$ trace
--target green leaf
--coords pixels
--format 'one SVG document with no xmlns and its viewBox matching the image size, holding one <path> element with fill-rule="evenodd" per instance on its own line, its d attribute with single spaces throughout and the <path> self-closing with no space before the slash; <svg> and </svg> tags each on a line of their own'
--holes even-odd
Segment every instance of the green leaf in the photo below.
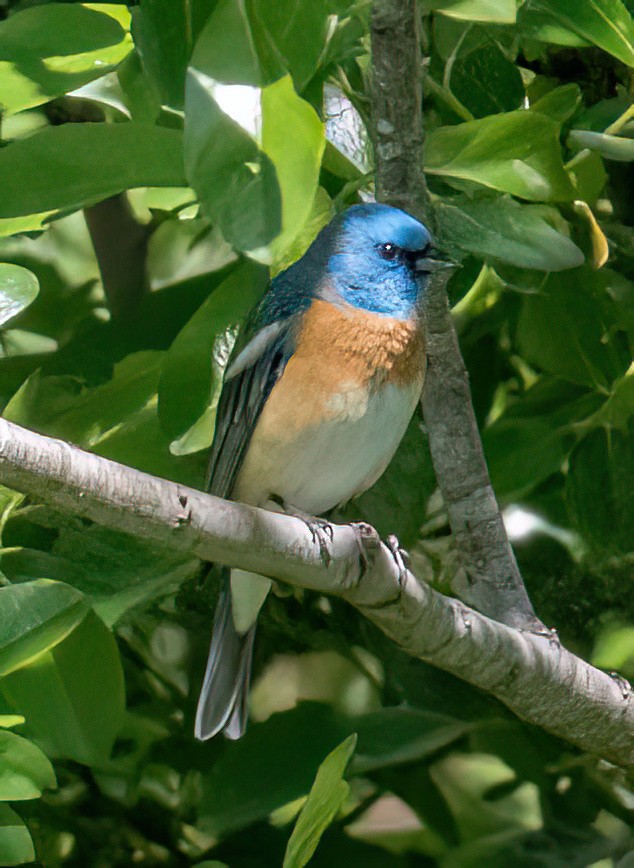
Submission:
<svg viewBox="0 0 634 868">
<path fill-rule="evenodd" d="M 437 11 L 449 17 L 461 20 L 506 24 L 514 24 L 516 19 L 516 5 L 515 0 L 424 0 L 424 6 L 431 11 Z"/>
<path fill-rule="evenodd" d="M 507 197 L 470 199 L 464 196 L 438 202 L 437 209 L 439 223 L 438 236 L 446 246 L 469 252 L 482 258 L 490 258 L 524 268 L 530 268 L 545 271 L 558 271 L 580 266 L 584 259 L 582 252 L 571 239 L 553 226 L 562 222 L 558 213 L 546 206 L 523 205 Z"/>
<path fill-rule="evenodd" d="M 549 276 L 537 293 L 524 296 L 517 328 L 517 341 L 524 357 L 536 367 L 577 383 L 606 391 L 612 382 L 624 373 L 630 361 L 628 352 L 614 336 L 610 336 L 615 324 L 610 317 L 611 312 L 603 303 L 609 283 L 609 275 L 604 272 L 597 272 L 587 268 Z"/>
<path fill-rule="evenodd" d="M 210 219 L 219 219 L 223 235 L 232 246 L 267 264 L 283 258 L 287 249 L 301 232 L 310 217 L 318 186 L 320 165 L 325 142 L 324 127 L 311 106 L 296 94 L 290 76 L 285 76 L 261 89 L 241 84 L 223 84 L 212 78 L 205 64 L 207 27 L 193 55 L 186 88 L 185 160 L 189 179 Z"/>
<path fill-rule="evenodd" d="M 28 663 L 43 652 L 51 648 L 61 641 L 81 622 L 88 612 L 88 605 L 80 592 L 65 584 L 44 579 L 0 588 L 0 608 L 2 615 L 0 626 L 0 675 L 4 675 Z"/>
<path fill-rule="evenodd" d="M 244 737 L 237 742 L 228 745 L 205 778 L 200 809 L 201 824 L 205 831 L 215 836 L 239 829 L 267 816 L 276 809 L 305 795 L 310 788 L 315 769 L 325 755 L 354 730 L 343 726 L 329 706 L 312 703 L 303 703 L 292 711 L 274 715 L 264 723 L 251 726 Z"/>
<path fill-rule="evenodd" d="M 478 40 L 485 43 L 474 49 L 460 51 L 454 61 L 446 66 L 446 71 L 450 70 L 449 87 L 454 96 L 478 119 L 496 113 L 511 111 L 520 108 L 524 100 L 525 90 L 518 67 L 507 58 L 493 38 Z"/>
<path fill-rule="evenodd" d="M 568 137 L 568 145 L 574 149 L 588 149 L 596 151 L 605 159 L 620 162 L 634 162 L 634 138 L 630 138 L 602 133 L 576 129 L 571 131 Z"/>
<path fill-rule="evenodd" d="M 0 102 L 4 114 L 8 116 L 16 112 L 42 104 L 77 88 L 113 69 L 131 51 L 132 43 L 128 31 L 129 14 L 125 6 L 93 4 L 49 4 L 23 9 L 0 23 L 0 43 L 3 49 L 0 64 Z"/>
<path fill-rule="evenodd" d="M 588 392 L 566 381 L 551 377 L 543 377 L 507 407 L 500 417 L 483 431 L 483 442 L 494 488 L 498 496 L 507 499 L 527 493 L 553 474 L 559 472 L 578 439 L 576 424 L 589 418 L 603 402 L 601 396 L 594 392 Z"/>
<path fill-rule="evenodd" d="M 0 263 L 0 326 L 4 325 L 31 304 L 39 293 L 39 283 L 35 275 L 27 269 L 17 265 L 5 263 Z"/>
<path fill-rule="evenodd" d="M 444 714 L 405 707 L 385 708 L 359 717 L 358 742 L 351 768 L 351 773 L 364 775 L 379 769 L 420 761 L 465 736 L 473 729 L 473 724 Z"/>
<path fill-rule="evenodd" d="M 70 124 L 47 128 L 27 138 L 13 142 L 0 150 L 0 185 L 4 192 L 0 204 L 0 217 L 8 218 L 62 209 L 77 209 L 133 187 L 154 186 L 181 186 L 185 184 L 182 160 L 182 133 L 177 130 L 129 122 L 117 124 L 96 123 Z"/>
<path fill-rule="evenodd" d="M 298 91 L 303 90 L 319 68 L 360 50 L 359 44 L 363 31 L 356 19 L 359 10 L 345 0 L 317 0 L 308 4 L 290 0 L 279 0 L 275 3 L 259 0 L 247 3 L 242 0 L 221 0 L 216 5 L 196 46 L 194 65 L 218 82 L 263 87 L 289 72 Z"/>
<path fill-rule="evenodd" d="M 30 833 L 19 815 L 6 805 L 0 803 L 0 864 L 7 867 L 33 862 L 35 858 L 35 852 Z"/>
<path fill-rule="evenodd" d="M 26 739 L 13 733 L 0 730 L 0 801 L 26 800 L 39 797 L 45 788 L 56 788 L 56 780 L 54 771 L 50 761 L 41 749 Z"/>
<path fill-rule="evenodd" d="M 599 635 L 592 656 L 593 665 L 603 669 L 615 670 L 631 677 L 631 672 L 634 668 L 634 626 L 625 626 L 616 624 L 604 628 Z"/>
<path fill-rule="evenodd" d="M 574 198 L 574 189 L 563 166 L 559 138 L 559 125 L 545 115 L 524 111 L 515 111 L 433 130 L 427 137 L 425 152 L 425 171 L 429 174 L 439 175 L 446 178 L 470 181 L 532 201 L 568 201 Z"/>
<path fill-rule="evenodd" d="M 143 0 L 132 8 L 132 34 L 144 68 L 163 103 L 177 109 L 182 109 L 184 98 L 185 73 L 193 47 L 194 39 L 206 19 L 210 4 L 196 0 L 189 0 L 185 3 L 177 3 L 172 0 Z"/>
<path fill-rule="evenodd" d="M 291 711 L 275 714 L 264 723 L 251 726 L 244 738 L 227 746 L 205 778 L 201 812 L 201 826 L 210 834 L 216 836 L 235 831 L 267 816 L 276 809 L 305 795 L 309 790 L 315 769 L 322 757 L 353 732 L 358 732 L 357 757 L 354 762 L 355 773 L 413 761 L 429 755 L 466 734 L 472 725 L 446 716 L 404 708 L 383 709 L 378 712 L 351 717 L 336 714 L 329 705 L 303 702 Z"/>
<path fill-rule="evenodd" d="M 0 714 L 0 727 L 3 728 L 13 728 L 11 727 L 22 725 L 25 721 L 24 717 L 20 715 L 10 715 Z"/>
<path fill-rule="evenodd" d="M 598 411 L 588 420 L 588 425 L 597 427 L 614 428 L 625 434 L 630 421 L 634 415 L 634 366 L 631 366 L 625 375 L 614 382 L 611 393 L 608 398 Z"/>
<path fill-rule="evenodd" d="M 10 421 L 86 447 L 95 447 L 107 432 L 118 426 L 146 404 L 157 391 L 163 354 L 154 350 L 132 354 L 115 365 L 112 379 L 99 386 L 78 391 L 76 382 L 70 378 L 44 378 L 38 371 L 27 380 L 5 408 L 4 416 Z"/>
<path fill-rule="evenodd" d="M 172 437 L 178 437 L 191 428 L 209 407 L 215 407 L 221 386 L 223 366 L 214 351 L 217 337 L 241 321 L 262 295 L 268 278 L 267 270 L 250 263 L 244 263 L 228 276 L 213 292 L 179 333 L 163 360 L 158 392 L 159 399 L 158 410 L 161 423 Z M 210 446 L 213 435 L 214 416 L 207 414 L 205 420 L 207 430 L 201 446 L 199 438 L 196 444 L 201 448 Z"/>
<path fill-rule="evenodd" d="M 286 76 L 262 90 L 261 97 L 262 127 L 262 149 L 274 165 L 282 199 L 281 232 L 267 250 L 259 252 L 256 258 L 266 263 L 277 262 L 285 256 L 288 248 L 302 231 L 311 215 L 318 188 L 320 167 L 325 144 L 325 128 L 312 107 L 295 93 L 290 77 Z"/>
<path fill-rule="evenodd" d="M 23 713 L 26 718 L 25 731 L 39 743 L 49 756 L 59 756 L 89 765 L 102 765 L 108 760 L 115 739 L 123 723 L 125 707 L 124 681 L 120 657 L 114 637 L 94 612 L 90 611 L 83 621 L 60 643 L 42 654 L 27 666 L 4 676 L 0 682 L 0 690 L 13 708 Z"/>
<path fill-rule="evenodd" d="M 309 862 L 317 847 L 323 833 L 331 823 L 349 795 L 350 789 L 343 777 L 348 763 L 354 751 L 357 740 L 356 734 L 352 734 L 328 755 L 318 768 L 317 775 L 288 842 L 282 868 L 302 868 Z"/>
<path fill-rule="evenodd" d="M 554 88 L 531 105 L 531 110 L 546 115 L 558 123 L 564 123 L 571 118 L 582 105 L 582 95 L 579 86 L 573 82 Z"/>
<path fill-rule="evenodd" d="M 634 25 L 630 14 L 621 0 L 586 0 L 582 2 L 575 0 L 529 0 L 519 9 L 518 24 L 522 30 L 533 38 L 557 44 L 570 45 L 595 45 L 616 57 L 628 66 L 634 65 Z"/>
<path fill-rule="evenodd" d="M 625 430 L 599 428 L 583 438 L 571 455 L 567 480 L 567 501 L 578 528 L 585 538 L 590 541 L 594 549 L 610 553 L 619 552 L 626 553 L 632 550 L 634 519 L 634 419 Z"/>
<path fill-rule="evenodd" d="M 112 626 L 127 612 L 136 607 L 146 606 L 153 601 L 177 590 L 182 583 L 197 576 L 201 570 L 197 558 L 187 557 L 169 548 L 96 525 L 86 527 L 63 521 L 52 549 L 52 557 L 68 571 L 70 565 L 75 572 L 71 582 L 88 597 L 95 610 L 108 626 Z"/>
</svg>

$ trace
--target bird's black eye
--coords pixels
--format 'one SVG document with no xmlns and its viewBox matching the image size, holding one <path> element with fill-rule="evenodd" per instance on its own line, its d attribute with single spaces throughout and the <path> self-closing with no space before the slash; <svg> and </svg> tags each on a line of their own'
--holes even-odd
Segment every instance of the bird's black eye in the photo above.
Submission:
<svg viewBox="0 0 634 868">
<path fill-rule="evenodd" d="M 380 256 L 384 259 L 389 261 L 393 261 L 399 256 L 401 252 L 401 248 L 394 244 L 390 243 L 379 244 L 377 248 Z"/>
</svg>

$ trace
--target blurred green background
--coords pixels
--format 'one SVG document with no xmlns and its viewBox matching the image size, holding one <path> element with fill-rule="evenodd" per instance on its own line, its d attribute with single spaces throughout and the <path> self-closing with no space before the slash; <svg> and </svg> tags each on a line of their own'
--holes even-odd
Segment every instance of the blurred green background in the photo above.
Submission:
<svg viewBox="0 0 634 868">
<path fill-rule="evenodd" d="M 343 602 L 280 587 L 267 605 L 259 630 L 249 732 L 239 743 L 193 741 L 193 714 L 206 658 L 215 594 L 214 578 L 201 583 L 199 563 L 53 510 L 0 487 L 0 865 L 109 866 L 314 866 L 633 866 L 632 793 L 619 770 L 518 721 L 493 699 L 403 654 Z M 369 3 L 364 0 L 143 0 L 134 6 L 3 0 L 0 4 L 0 397 L 5 418 L 154 474 L 202 488 L 227 344 L 272 275 L 298 257 L 334 212 L 371 195 Z M 425 84 L 426 174 L 439 222 L 439 243 L 463 264 L 448 287 L 492 478 L 536 611 L 569 648 L 605 669 L 634 675 L 634 378 L 632 369 L 634 248 L 634 30 L 628 1 L 609 0 L 425 0 L 420 4 L 422 47 L 429 60 Z M 408 547 L 417 573 L 445 592 L 455 564 L 447 518 L 433 478 L 422 419 L 415 418 L 390 469 L 374 488 L 336 518 L 364 518 Z"/>
</svg>

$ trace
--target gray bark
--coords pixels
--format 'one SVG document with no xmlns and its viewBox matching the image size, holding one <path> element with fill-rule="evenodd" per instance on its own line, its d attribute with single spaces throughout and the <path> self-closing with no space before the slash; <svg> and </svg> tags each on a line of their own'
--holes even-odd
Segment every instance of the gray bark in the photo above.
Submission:
<svg viewBox="0 0 634 868">
<path fill-rule="evenodd" d="M 490 482 L 470 395 L 468 377 L 449 310 L 445 279 L 438 276 L 429 287 L 427 303 L 428 369 L 422 404 L 435 473 L 448 512 L 454 543 L 462 569 L 458 572 L 452 589 L 463 599 L 487 615 L 509 625 L 542 631 L 546 629 L 535 615 L 504 528 L 502 517 Z M 422 219 L 434 231 L 434 216 L 423 173 L 422 61 L 420 46 L 420 17 L 414 0 L 376 0 L 372 17 L 373 118 L 372 125 L 376 167 L 375 186 L 377 199 L 399 207 Z"/>
<path fill-rule="evenodd" d="M 257 572 L 287 583 L 344 598 L 408 653 L 444 669 L 495 696 L 522 719 L 539 726 L 577 746 L 627 768 L 634 768 L 634 707 L 629 688 L 570 653 L 551 637 L 520 631 L 490 619 L 454 599 L 443 596 L 399 566 L 389 550 L 368 526 L 332 526 L 330 562 L 326 568 L 319 544 L 303 520 L 231 502 L 150 476 L 0 419 L 0 482 L 66 511 L 123 532 L 171 546 L 189 556 Z"/>
</svg>

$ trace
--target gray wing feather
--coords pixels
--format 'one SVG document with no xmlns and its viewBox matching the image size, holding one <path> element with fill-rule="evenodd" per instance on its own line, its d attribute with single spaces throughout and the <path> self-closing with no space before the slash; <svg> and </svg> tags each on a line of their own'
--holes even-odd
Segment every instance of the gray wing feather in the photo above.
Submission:
<svg viewBox="0 0 634 868">
<path fill-rule="evenodd" d="M 279 329 L 269 331 L 269 341 L 261 341 L 261 350 L 252 351 L 257 337 L 246 347 L 231 366 L 229 379 L 225 383 L 219 400 L 214 437 L 210 457 L 207 489 L 219 497 L 229 497 L 259 416 L 270 392 L 282 373 L 290 355 L 290 321 L 285 321 Z M 215 615 L 211 646 L 196 715 L 195 736 L 201 740 L 209 739 L 222 730 L 229 739 L 237 739 L 245 732 L 247 714 L 247 700 L 255 632 L 255 625 L 244 635 L 236 631 L 231 610 L 231 594 L 229 584 L 229 573 L 225 569 Z M 240 365 L 241 357 L 246 358 L 248 364 Z"/>
</svg>

